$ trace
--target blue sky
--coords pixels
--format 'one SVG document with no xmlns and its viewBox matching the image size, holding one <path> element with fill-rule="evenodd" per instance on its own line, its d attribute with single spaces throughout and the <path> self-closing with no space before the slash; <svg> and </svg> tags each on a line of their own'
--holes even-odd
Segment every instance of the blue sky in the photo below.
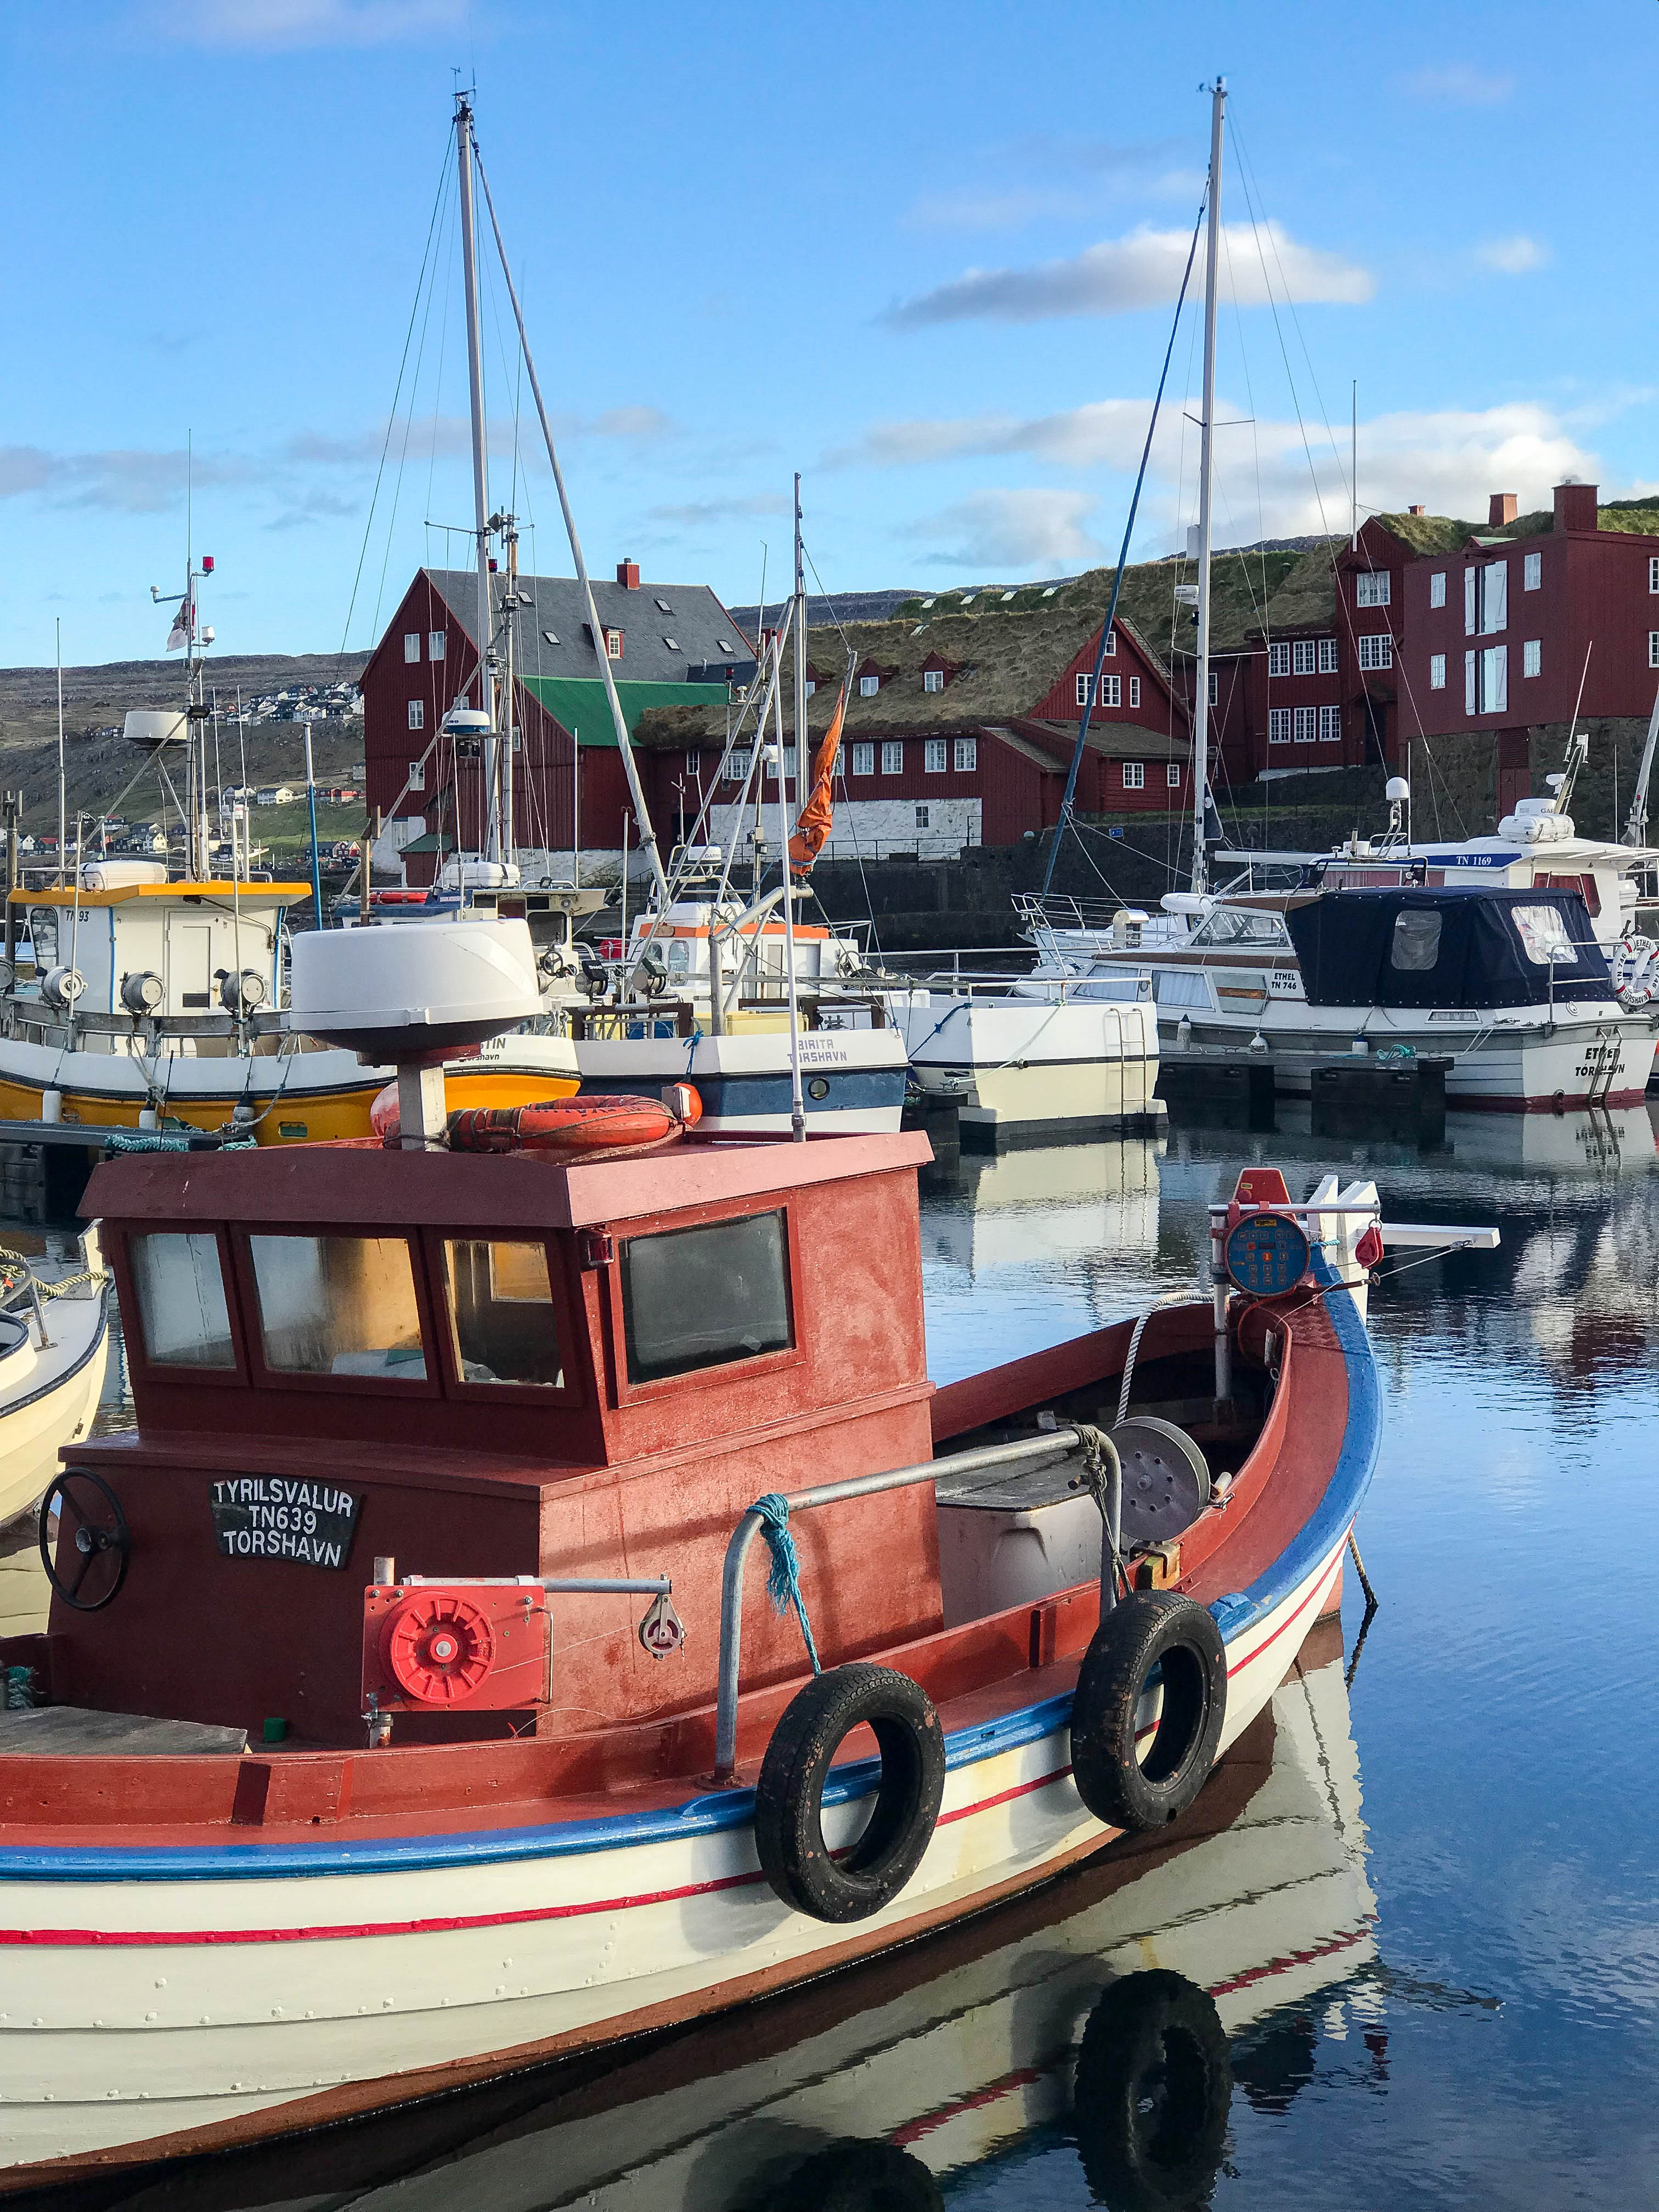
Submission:
<svg viewBox="0 0 1659 2212">
<path fill-rule="evenodd" d="M 443 163 L 454 65 L 476 80 L 479 131 L 591 565 L 636 556 L 649 578 L 708 582 L 736 604 L 785 574 L 790 471 L 805 472 L 808 541 L 826 588 L 1063 574 L 1115 552 L 1201 184 L 1209 116 L 1199 79 L 1220 70 L 1231 85 L 1218 442 L 1224 539 L 1346 524 L 1350 380 L 1359 380 L 1361 503 L 1481 514 L 1491 489 L 1535 502 L 1569 473 L 1622 496 L 1657 485 L 1651 106 L 1659 26 L 1655 0 L 1337 10 L 1316 5 L 848 4 L 825 11 L 471 0 L 5 0 L 6 342 L 0 352 L 0 661 L 49 661 L 56 617 L 71 663 L 159 653 L 166 633 L 147 588 L 176 589 L 185 549 L 185 447 L 193 440 L 195 545 L 218 563 L 204 608 L 224 650 L 327 650 L 368 641 L 414 567 L 471 514 L 453 181 L 443 199 L 430 301 L 416 323 L 421 374 L 390 415 Z M 1134 550 L 1171 550 L 1194 508 L 1197 313 L 1188 311 Z M 538 567 L 569 570 L 526 391 L 515 498 Z M 495 499 L 514 494 L 515 386 L 500 284 L 486 301 Z"/>
</svg>

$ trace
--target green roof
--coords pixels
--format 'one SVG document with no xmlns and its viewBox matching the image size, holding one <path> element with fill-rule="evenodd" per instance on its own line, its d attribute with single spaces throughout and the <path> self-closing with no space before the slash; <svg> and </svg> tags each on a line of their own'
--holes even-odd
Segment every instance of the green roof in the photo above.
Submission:
<svg viewBox="0 0 1659 2212">
<path fill-rule="evenodd" d="M 616 748 L 615 729 L 604 684 L 599 679 L 529 678 L 523 678 L 525 687 L 563 728 L 575 734 L 580 746 Z M 651 709 L 679 706 L 725 707 L 729 696 L 726 684 L 617 681 L 616 690 L 630 738 L 635 733 L 641 716 Z"/>
</svg>

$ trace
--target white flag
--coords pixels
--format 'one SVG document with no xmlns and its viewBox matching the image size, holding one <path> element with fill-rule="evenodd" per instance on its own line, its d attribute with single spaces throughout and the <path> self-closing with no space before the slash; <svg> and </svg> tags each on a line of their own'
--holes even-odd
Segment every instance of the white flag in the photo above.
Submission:
<svg viewBox="0 0 1659 2212">
<path fill-rule="evenodd" d="M 165 649 L 171 652 L 187 647 L 191 641 L 193 630 L 193 607 L 187 595 L 180 605 L 173 618 Z"/>
</svg>

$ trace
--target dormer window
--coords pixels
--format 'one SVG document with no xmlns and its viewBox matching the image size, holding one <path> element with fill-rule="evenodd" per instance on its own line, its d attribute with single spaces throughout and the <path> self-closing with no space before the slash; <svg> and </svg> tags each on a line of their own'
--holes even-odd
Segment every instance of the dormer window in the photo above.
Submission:
<svg viewBox="0 0 1659 2212">
<path fill-rule="evenodd" d="M 805 696 L 809 698 L 814 696 L 817 687 L 816 678 L 807 678 L 805 682 L 804 690 Z"/>
<path fill-rule="evenodd" d="M 942 691 L 944 685 L 943 670 L 929 668 L 924 672 L 924 690 L 932 693 Z"/>
<path fill-rule="evenodd" d="M 612 660 L 620 660 L 623 656 L 623 630 L 618 627 L 607 626 L 605 632 L 606 656 Z"/>
<path fill-rule="evenodd" d="M 879 690 L 880 680 L 878 675 L 866 674 L 860 678 L 860 692 L 861 696 L 867 697 L 876 696 Z"/>
</svg>

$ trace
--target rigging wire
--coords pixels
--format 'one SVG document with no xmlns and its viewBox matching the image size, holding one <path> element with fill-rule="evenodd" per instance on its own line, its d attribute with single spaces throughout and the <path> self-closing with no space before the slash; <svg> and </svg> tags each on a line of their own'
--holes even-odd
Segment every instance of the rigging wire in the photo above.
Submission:
<svg viewBox="0 0 1659 2212">
<path fill-rule="evenodd" d="M 447 192 L 449 173 L 449 143 L 453 141 L 454 126 L 452 120 L 416 290 L 404 339 L 392 404 L 390 410 L 349 605 L 337 664 L 343 660 L 386 460 L 397 418 L 398 404 L 432 252 L 434 238 Z"/>
</svg>

